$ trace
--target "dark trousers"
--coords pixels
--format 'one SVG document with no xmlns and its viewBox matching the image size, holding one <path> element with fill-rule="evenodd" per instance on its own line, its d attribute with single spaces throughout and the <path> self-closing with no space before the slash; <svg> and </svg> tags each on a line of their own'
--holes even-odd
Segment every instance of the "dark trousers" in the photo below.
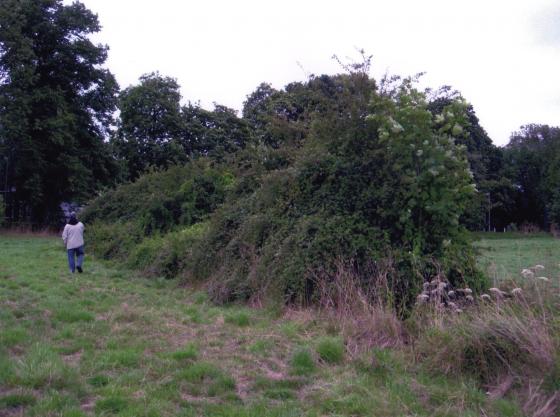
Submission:
<svg viewBox="0 0 560 417">
<path fill-rule="evenodd" d="M 80 246 L 80 247 L 67 250 L 69 268 L 71 273 L 75 272 L 76 265 L 81 268 L 83 263 L 85 253 L 84 252 L 84 245 Z M 77 256 L 77 264 L 76 264 L 75 259 Z"/>
</svg>

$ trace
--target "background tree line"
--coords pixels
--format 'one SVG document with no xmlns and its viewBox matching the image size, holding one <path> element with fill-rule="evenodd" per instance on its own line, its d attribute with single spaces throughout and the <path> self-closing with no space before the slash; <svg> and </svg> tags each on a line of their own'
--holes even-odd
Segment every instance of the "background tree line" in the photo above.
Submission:
<svg viewBox="0 0 560 417">
<path fill-rule="evenodd" d="M 258 155 L 268 168 L 288 166 L 293 162 L 296 152 L 304 143 L 318 115 L 336 115 L 343 111 L 342 100 L 335 100 L 341 87 L 336 76 L 312 76 L 308 82 L 294 82 L 279 90 L 264 82 L 248 95 L 240 118 L 233 109 L 218 105 L 212 110 L 206 110 L 196 103 L 183 103 L 177 81 L 156 72 L 142 76 L 137 84 L 120 91 L 113 75 L 104 66 L 107 56 L 108 46 L 92 44 L 88 37 L 101 29 L 97 17 L 78 2 L 66 6 L 59 0 L 5 0 L 0 5 L 0 181 L 4 203 L 5 218 L 12 223 L 24 221 L 40 224 L 56 224 L 62 220 L 59 205 L 64 200 L 83 204 L 103 190 L 125 182 L 134 181 L 151 170 L 160 170 L 201 158 L 211 158 L 220 163 L 245 164 L 248 154 Z M 527 125 L 512 134 L 509 144 L 502 148 L 494 145 L 480 124 L 472 106 L 468 106 L 465 134 L 457 137 L 456 141 L 464 146 L 477 191 L 459 220 L 471 230 L 498 229 L 531 223 L 545 229 L 560 222 L 560 128 L 543 125 Z M 461 96 L 447 87 L 427 94 L 428 108 L 435 116 Z"/>
</svg>

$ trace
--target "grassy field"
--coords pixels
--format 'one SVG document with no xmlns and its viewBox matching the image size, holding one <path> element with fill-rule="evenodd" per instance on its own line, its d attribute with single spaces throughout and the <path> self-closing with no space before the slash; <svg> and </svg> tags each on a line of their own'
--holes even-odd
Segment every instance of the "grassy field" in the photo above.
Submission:
<svg viewBox="0 0 560 417">
<path fill-rule="evenodd" d="M 64 254 L 58 238 L 23 236 L 0 236 L 0 416 L 187 416 L 522 416 L 521 408 L 509 399 L 490 399 L 483 389 L 468 377 L 447 377 L 429 372 L 404 349 L 378 349 L 356 357 L 349 357 L 335 324 L 319 319 L 310 311 L 279 311 L 238 306 L 216 307 L 209 303 L 204 293 L 177 287 L 174 281 L 141 279 L 132 272 L 112 267 L 87 255 L 84 274 L 69 275 Z M 480 242 L 482 264 L 495 270 L 498 277 L 515 276 L 521 267 L 543 262 L 558 274 L 559 241 L 540 239 L 485 239 Z"/>
<path fill-rule="evenodd" d="M 539 264 L 545 267 L 541 274 L 547 277 L 556 285 L 560 285 L 560 240 L 552 238 L 549 234 L 538 234 L 530 235 L 518 233 L 482 233 L 475 235 L 478 239 L 476 245 L 480 251 L 479 262 L 482 269 L 486 271 L 488 275 L 492 280 L 495 287 L 506 281 L 518 281 L 523 279 L 521 271 Z"/>
</svg>

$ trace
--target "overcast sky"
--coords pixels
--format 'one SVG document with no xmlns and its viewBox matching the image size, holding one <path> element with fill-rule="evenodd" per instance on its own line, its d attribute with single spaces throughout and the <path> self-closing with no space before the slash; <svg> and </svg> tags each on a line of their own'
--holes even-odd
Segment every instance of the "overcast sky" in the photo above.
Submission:
<svg viewBox="0 0 560 417">
<path fill-rule="evenodd" d="M 184 101 L 199 101 L 203 107 L 211 109 L 213 101 L 240 110 L 245 99 L 261 82 L 268 82 L 278 89 L 292 81 L 303 81 L 310 74 L 333 74 L 342 71 L 332 56 L 357 58 L 356 48 L 362 48 L 373 55 L 373 77 L 387 72 L 402 75 L 426 72 L 423 85 L 435 88 L 446 84 L 458 89 L 473 106 L 483 126 L 497 145 L 506 144 L 512 131 L 527 123 L 560 124 L 560 0 L 409 0 L 365 1 L 351 0 L 329 1 L 284 0 L 280 1 L 206 0 L 81 0 L 89 9 L 98 14 L 103 30 L 93 40 L 110 45 L 108 65 L 123 88 L 138 83 L 139 75 L 155 71 L 176 78 L 181 86 Z"/>
</svg>

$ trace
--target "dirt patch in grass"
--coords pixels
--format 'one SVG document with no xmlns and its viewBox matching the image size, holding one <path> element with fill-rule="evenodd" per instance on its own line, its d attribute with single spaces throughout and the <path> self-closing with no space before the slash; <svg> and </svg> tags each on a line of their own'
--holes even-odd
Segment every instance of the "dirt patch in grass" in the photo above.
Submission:
<svg viewBox="0 0 560 417">
<path fill-rule="evenodd" d="M 68 365 L 75 367 L 77 367 L 79 364 L 83 354 L 83 352 L 81 349 L 73 353 L 65 355 L 61 355 L 64 362 Z"/>
</svg>

